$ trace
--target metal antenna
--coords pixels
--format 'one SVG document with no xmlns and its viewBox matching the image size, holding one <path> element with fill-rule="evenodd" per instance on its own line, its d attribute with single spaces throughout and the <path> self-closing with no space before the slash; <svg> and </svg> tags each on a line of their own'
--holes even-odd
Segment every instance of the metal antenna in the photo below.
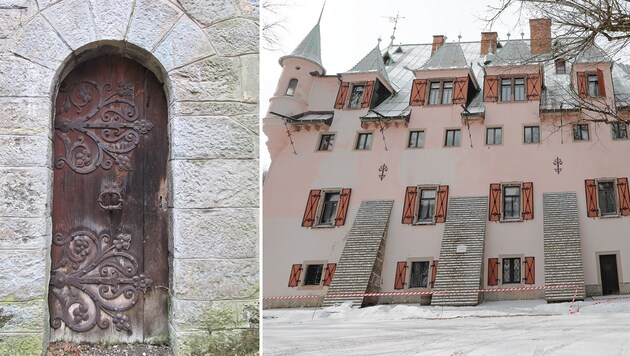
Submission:
<svg viewBox="0 0 630 356">
<path fill-rule="evenodd" d="M 317 23 L 319 26 L 322 17 L 326 2 L 326 0 L 325 0 L 323 4 L 322 9 Z"/>
<path fill-rule="evenodd" d="M 293 152 L 296 156 L 297 154 L 297 153 L 295 149 L 294 143 L 292 139 L 292 136 L 287 123 L 287 120 L 283 118 L 284 124 L 286 129 L 287 135 L 290 141 L 291 146 L 292 146 Z"/>
<path fill-rule="evenodd" d="M 388 19 L 389 21 L 394 23 L 393 32 L 391 37 L 391 41 L 389 45 L 390 48 L 391 46 L 392 48 L 395 37 L 395 33 L 397 28 L 397 23 L 399 19 L 403 19 L 406 17 L 401 17 L 399 16 L 399 12 L 396 13 L 398 14 L 394 17 L 395 16 L 382 16 Z"/>
</svg>

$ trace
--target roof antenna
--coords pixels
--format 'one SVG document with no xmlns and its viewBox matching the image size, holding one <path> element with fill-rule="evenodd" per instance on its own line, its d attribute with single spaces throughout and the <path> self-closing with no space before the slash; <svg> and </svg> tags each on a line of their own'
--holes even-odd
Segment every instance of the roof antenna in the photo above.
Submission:
<svg viewBox="0 0 630 356">
<path fill-rule="evenodd" d="M 319 25 L 322 17 L 326 2 L 326 0 L 325 0 L 323 4 L 322 9 L 320 13 L 319 19 L 318 20 L 317 25 Z"/>
<path fill-rule="evenodd" d="M 406 17 L 401 17 L 399 16 L 399 12 L 396 13 L 398 14 L 394 17 L 395 16 L 382 16 L 388 19 L 389 21 L 394 23 L 394 26 L 392 36 L 390 36 L 391 40 L 390 44 L 389 44 L 388 48 L 393 46 L 393 43 L 395 38 L 395 34 L 397 27 L 397 23 L 399 19 L 403 19 Z"/>
</svg>

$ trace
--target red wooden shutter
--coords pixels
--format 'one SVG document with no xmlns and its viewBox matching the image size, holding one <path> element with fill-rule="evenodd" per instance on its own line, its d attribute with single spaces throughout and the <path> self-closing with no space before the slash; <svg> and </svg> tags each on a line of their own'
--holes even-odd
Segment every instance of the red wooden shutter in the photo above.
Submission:
<svg viewBox="0 0 630 356">
<path fill-rule="evenodd" d="M 577 72 L 577 81 L 578 93 L 579 97 L 583 98 L 587 97 L 587 77 L 585 72 Z"/>
<path fill-rule="evenodd" d="M 606 96 L 605 85 L 603 72 L 601 69 L 597 69 L 598 84 L 600 96 Z"/>
<path fill-rule="evenodd" d="M 438 260 L 434 260 L 432 265 L 431 280 L 431 284 L 430 282 L 431 288 L 434 288 L 434 286 L 436 278 L 437 270 L 439 263 L 439 261 Z"/>
<path fill-rule="evenodd" d="M 533 197 L 533 182 L 524 182 L 522 187 L 523 205 L 522 216 L 523 220 L 530 220 L 534 218 Z"/>
<path fill-rule="evenodd" d="M 326 286 L 330 286 L 330 285 L 336 269 L 336 264 L 334 263 L 328 263 L 326 268 L 324 280 L 323 285 Z"/>
<path fill-rule="evenodd" d="M 411 224 L 414 222 L 415 214 L 415 204 L 417 193 L 417 187 L 414 186 L 410 186 L 406 188 L 404 204 L 403 209 L 402 224 Z"/>
<path fill-rule="evenodd" d="M 288 284 L 289 287 L 297 287 L 300 281 L 300 276 L 302 269 L 302 264 L 293 264 L 291 269 L 290 276 Z"/>
<path fill-rule="evenodd" d="M 312 227 L 315 221 L 315 216 L 317 209 L 320 196 L 321 190 L 310 190 L 309 194 L 302 223 L 302 227 Z"/>
<path fill-rule="evenodd" d="M 446 219 L 448 199 L 448 184 L 443 186 L 439 186 L 437 193 L 437 201 L 436 208 L 435 223 L 444 223 Z"/>
<path fill-rule="evenodd" d="M 589 217 L 595 217 L 599 216 L 599 212 L 597 202 L 597 189 L 596 185 L 595 180 L 591 179 L 587 179 L 585 182 L 586 197 L 587 215 Z"/>
<path fill-rule="evenodd" d="M 484 93 L 483 102 L 496 102 L 498 99 L 498 75 L 486 75 L 484 81 L 485 82 L 484 89 Z"/>
<path fill-rule="evenodd" d="M 368 81 L 366 85 L 362 98 L 361 108 L 365 108 L 370 106 L 373 90 L 374 85 L 374 81 Z"/>
<path fill-rule="evenodd" d="M 339 89 L 337 97 L 335 103 L 335 109 L 342 109 L 344 106 L 348 89 L 349 89 L 349 82 L 342 82 Z"/>
<path fill-rule="evenodd" d="M 525 257 L 525 284 L 535 284 L 535 258 L 533 257 Z"/>
<path fill-rule="evenodd" d="M 618 189 L 619 201 L 620 214 L 623 216 L 630 215 L 630 196 L 628 188 L 628 178 L 617 178 L 617 185 Z"/>
<path fill-rule="evenodd" d="M 345 188 L 341 191 L 340 200 L 335 220 L 335 226 L 340 226 L 344 225 L 347 213 L 351 192 L 351 188 Z"/>
<path fill-rule="evenodd" d="M 498 267 L 499 263 L 498 258 L 489 258 L 488 261 L 488 286 L 496 286 L 498 283 Z"/>
<path fill-rule="evenodd" d="M 455 78 L 454 85 L 454 91 L 453 104 L 466 104 L 467 100 L 468 92 L 468 76 L 463 77 Z"/>
<path fill-rule="evenodd" d="M 537 74 L 527 74 L 527 98 L 529 101 L 536 100 L 540 100 L 541 88 L 541 78 L 540 74 L 536 73 Z"/>
<path fill-rule="evenodd" d="M 425 104 L 426 89 L 427 79 L 415 79 L 413 82 L 409 105 L 412 106 L 420 106 Z"/>
<path fill-rule="evenodd" d="M 489 203 L 489 221 L 499 221 L 501 217 L 501 185 L 497 183 L 492 183 L 494 184 L 490 184 Z"/>
<path fill-rule="evenodd" d="M 397 262 L 394 289 L 403 289 L 404 287 L 406 276 L 406 270 L 407 266 L 405 261 L 404 261 Z"/>
</svg>

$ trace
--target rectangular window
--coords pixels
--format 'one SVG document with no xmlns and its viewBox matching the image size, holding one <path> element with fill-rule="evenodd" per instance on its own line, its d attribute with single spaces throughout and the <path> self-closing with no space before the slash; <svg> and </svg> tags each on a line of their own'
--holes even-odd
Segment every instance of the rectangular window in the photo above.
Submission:
<svg viewBox="0 0 630 356">
<path fill-rule="evenodd" d="M 420 262 L 411 262 L 411 273 L 409 287 L 410 288 L 428 287 L 429 263 L 428 261 L 424 261 Z"/>
<path fill-rule="evenodd" d="M 561 59 L 557 59 L 555 62 L 556 75 L 557 74 L 566 74 L 566 64 L 565 60 Z"/>
<path fill-rule="evenodd" d="M 351 108 L 360 108 L 364 90 L 365 85 L 353 85 L 350 101 L 348 107 Z"/>
<path fill-rule="evenodd" d="M 598 200 L 599 208 L 601 216 L 606 216 L 617 215 L 617 208 L 615 190 L 615 185 L 613 181 L 597 181 L 598 193 Z"/>
<path fill-rule="evenodd" d="M 573 133 L 574 141 L 588 141 L 589 139 L 589 129 L 588 124 L 574 124 L 573 127 Z"/>
<path fill-rule="evenodd" d="M 524 129 L 524 143 L 539 143 L 540 141 L 540 130 L 539 126 L 525 126 Z"/>
<path fill-rule="evenodd" d="M 417 131 L 411 131 L 410 133 L 408 145 L 409 148 L 422 148 L 424 144 L 425 136 L 425 132 L 421 130 Z"/>
<path fill-rule="evenodd" d="M 328 151 L 332 150 L 334 141 L 335 134 L 322 134 L 320 140 L 319 146 L 318 147 L 318 151 Z"/>
<path fill-rule="evenodd" d="M 446 130 L 445 140 L 445 144 L 443 144 L 447 147 L 460 146 L 461 142 L 461 130 L 459 129 L 456 129 L 452 130 Z"/>
<path fill-rule="evenodd" d="M 424 189 L 421 188 L 419 196 L 420 196 L 418 215 L 417 222 L 432 222 L 435 214 L 436 192 L 436 188 Z"/>
<path fill-rule="evenodd" d="M 444 104 L 451 104 L 452 102 L 453 88 L 453 82 L 451 81 L 444 81 L 443 84 L 442 98 L 441 103 Z"/>
<path fill-rule="evenodd" d="M 503 284 L 512 284 L 516 283 L 521 284 L 521 258 L 505 258 L 501 261 L 503 261 L 503 271 L 502 276 Z"/>
<path fill-rule="evenodd" d="M 429 101 L 429 105 L 436 105 L 440 103 L 439 98 L 440 86 L 440 82 L 431 82 L 430 85 Z"/>
<path fill-rule="evenodd" d="M 497 145 L 502 144 L 502 128 L 487 128 L 486 140 L 486 144 L 489 145 Z"/>
<path fill-rule="evenodd" d="M 600 96 L 598 76 L 596 75 L 588 75 L 587 78 L 588 91 L 588 95 L 591 97 L 596 97 Z"/>
<path fill-rule="evenodd" d="M 304 280 L 304 285 L 320 285 L 323 269 L 323 264 L 316 264 L 314 265 L 308 265 L 306 269 L 306 274 Z"/>
<path fill-rule="evenodd" d="M 368 150 L 371 148 L 372 138 L 372 133 L 359 133 L 357 139 L 356 146 L 355 144 L 355 149 L 360 150 Z"/>
<path fill-rule="evenodd" d="M 503 186 L 503 220 L 518 220 L 521 218 L 520 205 L 520 186 Z"/>
<path fill-rule="evenodd" d="M 504 102 L 517 101 L 525 101 L 525 78 L 502 78 L 501 81 L 501 92 L 500 101 Z"/>
<path fill-rule="evenodd" d="M 442 81 L 438 82 L 430 82 L 429 99 L 428 105 L 448 104 L 452 104 L 453 92 L 453 81 Z"/>
<path fill-rule="evenodd" d="M 321 225 L 332 225 L 335 221 L 336 214 L 338 205 L 340 198 L 340 192 L 326 192 L 324 194 L 323 201 L 321 209 L 321 215 L 318 224 Z"/>
<path fill-rule="evenodd" d="M 523 78 L 514 78 L 514 100 L 517 101 L 524 101 L 525 99 L 525 79 Z"/>
<path fill-rule="evenodd" d="M 512 99 L 512 84 L 511 79 L 502 79 L 501 82 L 501 101 L 511 101 Z"/>
<path fill-rule="evenodd" d="M 626 139 L 628 139 L 628 134 L 627 129 L 628 125 L 622 122 L 616 122 L 611 125 L 612 127 L 612 136 L 613 140 Z"/>
</svg>

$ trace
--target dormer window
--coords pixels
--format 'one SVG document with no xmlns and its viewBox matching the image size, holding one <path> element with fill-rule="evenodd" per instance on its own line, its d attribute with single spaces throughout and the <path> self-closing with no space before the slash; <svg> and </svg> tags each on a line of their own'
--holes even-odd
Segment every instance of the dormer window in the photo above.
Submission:
<svg viewBox="0 0 630 356">
<path fill-rule="evenodd" d="M 604 82 L 604 78 L 603 71 L 599 69 L 595 72 L 576 72 L 577 80 L 577 87 L 580 98 L 585 98 L 589 97 L 593 98 L 598 97 L 602 97 L 606 96 L 606 92 Z"/>
<path fill-rule="evenodd" d="M 504 102 L 515 101 L 525 101 L 525 78 L 502 78 L 501 81 L 501 92 L 500 101 Z"/>
<path fill-rule="evenodd" d="M 562 59 L 557 59 L 555 62 L 555 66 L 556 74 L 566 74 L 566 61 Z"/>
<path fill-rule="evenodd" d="M 588 91 L 588 96 L 592 97 L 596 97 L 600 96 L 598 76 L 596 75 L 587 75 Z"/>
<path fill-rule="evenodd" d="M 452 103 L 453 93 L 453 81 L 438 81 L 434 82 L 430 82 L 429 101 L 428 105 L 450 104 Z"/>
<path fill-rule="evenodd" d="M 348 108 L 360 108 L 364 90 L 365 86 L 363 85 L 353 85 L 349 104 Z"/>
<path fill-rule="evenodd" d="M 286 96 L 293 96 L 295 92 L 295 90 L 297 86 L 298 80 L 296 79 L 291 79 L 285 93 Z"/>
</svg>

